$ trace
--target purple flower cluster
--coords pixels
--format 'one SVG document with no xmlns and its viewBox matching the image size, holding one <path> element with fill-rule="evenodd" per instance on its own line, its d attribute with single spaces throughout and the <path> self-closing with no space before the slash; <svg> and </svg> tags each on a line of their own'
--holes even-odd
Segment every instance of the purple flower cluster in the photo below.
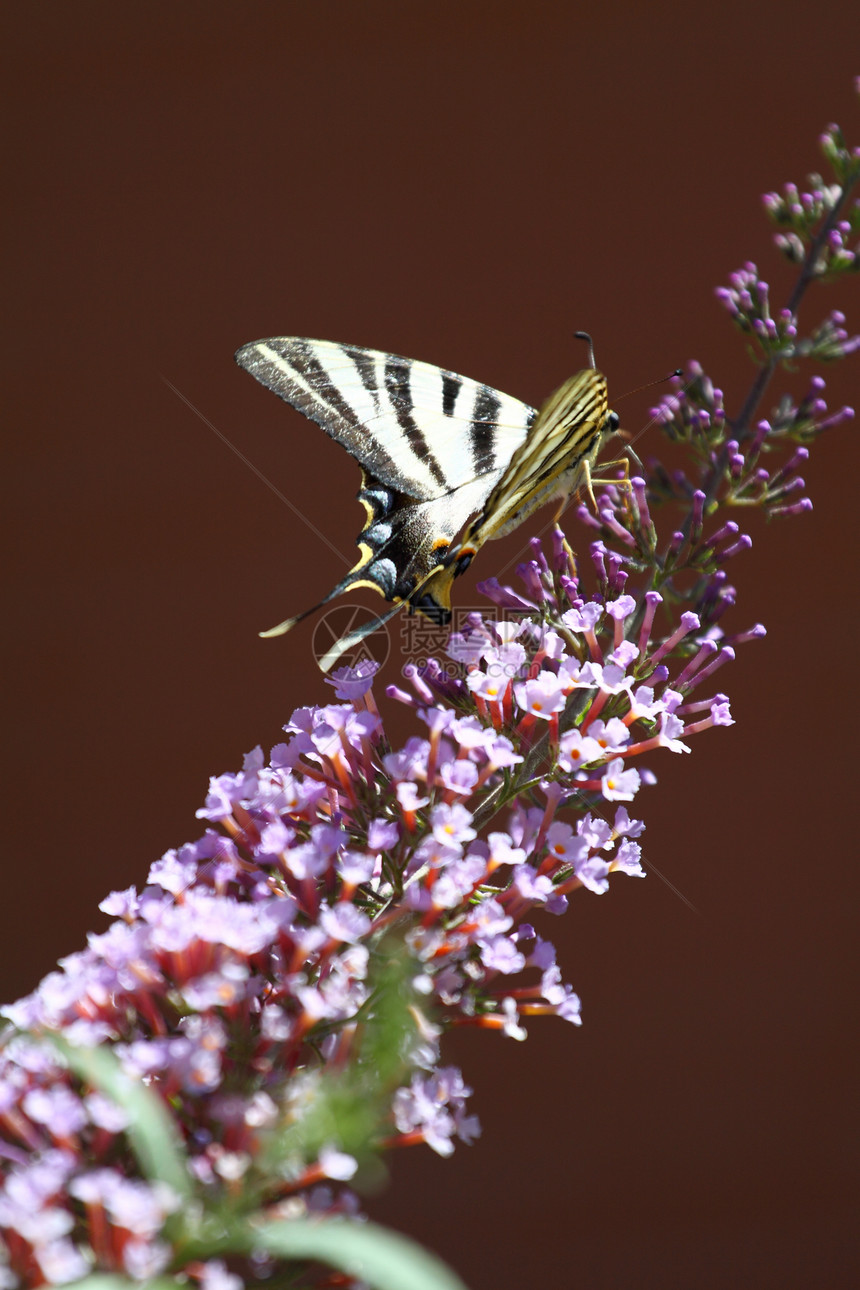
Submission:
<svg viewBox="0 0 860 1290">
<path fill-rule="evenodd" d="M 808 337 L 798 339 L 797 315 L 789 308 L 780 309 L 774 319 L 770 312 L 768 284 L 761 279 L 756 264 L 749 262 L 729 277 L 730 286 L 717 288 L 715 293 L 739 329 L 748 336 L 760 358 L 784 361 L 799 357 L 812 357 L 825 362 L 845 357 L 860 348 L 860 336 L 850 336 L 844 327 L 845 315 L 834 309 L 813 329 Z M 819 276 L 833 276 L 854 266 L 855 254 L 842 248 L 838 255 L 835 248 L 826 269 Z M 839 229 L 844 221 L 835 224 L 833 232 L 837 239 L 843 237 Z M 832 236 L 828 241 L 828 247 L 836 245 Z"/>
<path fill-rule="evenodd" d="M 87 1093 L 35 1032 L 58 1031 L 75 1045 L 110 1044 L 127 1074 L 157 1090 L 176 1112 L 194 1181 L 209 1199 L 243 1185 L 274 1205 L 287 1197 L 312 1212 L 352 1212 L 355 1200 L 339 1186 L 357 1167 L 355 1143 L 307 1138 L 285 1177 L 266 1179 L 261 1163 L 273 1136 L 320 1101 L 321 1072 L 361 1054 L 361 1032 L 374 1011 L 375 962 L 395 940 L 408 950 L 410 1031 L 403 1042 L 397 1084 L 374 1131 L 377 1146 L 425 1142 L 444 1155 L 479 1132 L 460 1073 L 439 1065 L 439 1036 L 453 1025 L 484 1026 L 522 1040 L 524 1017 L 550 1014 L 580 1024 L 580 1001 L 561 976 L 554 948 L 528 920 L 540 911 L 560 915 L 577 889 L 605 893 L 612 872 L 641 876 L 640 822 L 626 811 L 644 781 L 632 759 L 658 748 L 687 752 L 684 736 L 731 721 L 724 695 L 690 698 L 725 658 L 689 612 L 667 637 L 653 632 L 660 595 L 583 598 L 559 539 L 555 569 L 537 558 L 524 569 L 527 590 L 544 590 L 532 615 L 491 623 L 474 614 L 449 645 L 459 673 L 434 661 L 391 696 L 409 704 L 425 732 L 391 751 L 371 688 L 375 664 L 344 670 L 335 679 L 337 703 L 297 710 L 268 759 L 256 748 L 240 772 L 213 778 L 201 816 L 211 824 L 201 838 L 157 860 L 143 889 L 114 893 L 101 906 L 115 921 L 4 1015 L 25 1033 L 7 1042 L 0 1063 L 0 1113 L 7 1143 L 0 1223 L 16 1265 L 57 1283 L 82 1275 L 90 1265 L 151 1277 L 168 1265 L 172 1252 L 160 1230 L 177 1199 L 164 1185 L 130 1177 L 122 1143 L 127 1117 L 99 1093 Z M 670 684 L 670 658 L 686 655 Z M 550 606 L 555 627 L 540 622 Z"/>
<path fill-rule="evenodd" d="M 797 333 L 797 320 L 791 309 L 785 308 L 778 311 L 776 318 L 771 317 L 768 284 L 760 279 L 755 263 L 749 262 L 729 277 L 730 287 L 718 287 L 715 293 L 738 327 L 752 337 L 763 354 L 781 356 L 792 354 Z"/>
<path fill-rule="evenodd" d="M 760 419 L 746 432 L 736 431 L 722 407 L 722 392 L 713 387 L 696 362 L 692 362 L 682 377 L 673 378 L 673 389 L 652 411 L 652 416 L 672 439 L 689 445 L 708 477 L 700 487 L 680 470 L 668 475 L 656 462 L 650 474 L 650 485 L 658 501 L 672 500 L 693 505 L 696 517 L 692 526 L 693 535 L 700 530 L 699 515 L 704 513 L 708 487 L 723 506 L 761 507 L 770 517 L 801 513 L 812 508 L 812 501 L 803 494 L 805 482 L 798 472 L 809 457 L 808 447 L 820 434 L 853 418 L 855 410 L 845 406 L 830 415 L 823 394 L 826 382 L 819 375 L 811 376 L 807 393 L 797 403 L 786 393 L 768 417 Z M 779 448 L 789 449 L 791 454 L 777 465 L 766 465 L 764 458 Z M 704 567 L 707 563 L 707 551 L 693 552 L 692 567 Z M 739 533 L 736 526 L 723 536 Z"/>
<path fill-rule="evenodd" d="M 780 231 L 774 237 L 776 246 L 790 262 L 800 265 L 806 264 L 811 247 L 826 220 L 826 232 L 809 263 L 809 274 L 820 279 L 829 279 L 860 270 L 860 244 L 848 245 L 860 229 L 860 214 L 857 203 L 843 211 L 841 218 L 827 219 L 842 209 L 845 192 L 855 177 L 860 159 L 860 149 L 847 147 L 839 127 L 831 123 L 820 138 L 821 151 L 833 170 L 836 183 L 826 183 L 819 174 L 808 175 L 808 190 L 803 191 L 794 183 L 785 184 L 782 193 L 770 192 L 763 196 L 764 209 Z"/>
<path fill-rule="evenodd" d="M 782 193 L 770 192 L 762 197 L 766 212 L 779 231 L 775 235 L 776 246 L 789 261 L 802 267 L 799 277 L 786 306 L 771 316 L 768 284 L 760 279 L 756 264 L 749 262 L 730 277 L 729 287 L 718 287 L 716 293 L 737 326 L 747 337 L 758 360 L 769 366 L 801 357 L 830 362 L 844 357 L 860 348 L 860 336 L 850 336 L 844 327 L 845 316 L 834 309 L 805 338 L 798 334 L 797 308 L 810 281 L 832 281 L 860 271 L 860 201 L 850 201 L 850 192 L 860 173 L 860 149 L 847 147 L 838 126 L 830 125 L 820 139 L 821 150 L 833 171 L 835 182 L 829 184 L 818 174 L 810 174 L 806 191 L 791 183 L 785 185 Z"/>
</svg>

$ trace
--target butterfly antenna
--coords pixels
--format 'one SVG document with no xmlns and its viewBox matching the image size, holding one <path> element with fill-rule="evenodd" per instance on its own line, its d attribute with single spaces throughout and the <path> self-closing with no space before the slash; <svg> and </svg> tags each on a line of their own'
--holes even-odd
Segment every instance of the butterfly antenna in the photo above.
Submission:
<svg viewBox="0 0 860 1290">
<path fill-rule="evenodd" d="M 627 451 L 636 456 L 632 451 L 633 446 L 659 418 L 655 415 L 650 417 L 644 426 L 634 435 L 628 437 L 622 432 L 621 437 L 625 440 Z M 664 377 L 647 383 L 621 396 L 622 398 L 639 390 L 650 388 L 657 384 L 661 384 L 676 377 L 683 377 L 683 372 L 680 368 Z"/>
<path fill-rule="evenodd" d="M 674 371 L 661 378 L 650 381 L 627 391 L 623 394 L 614 398 L 614 403 L 618 401 L 642 390 L 647 389 L 677 377 L 682 377 L 683 373 L 682 369 L 675 369 Z"/>
<path fill-rule="evenodd" d="M 583 340 L 587 343 L 589 355 L 589 365 L 592 369 L 596 367 L 594 355 L 593 344 L 591 335 L 583 331 L 578 331 L 574 333 L 575 338 Z"/>
</svg>

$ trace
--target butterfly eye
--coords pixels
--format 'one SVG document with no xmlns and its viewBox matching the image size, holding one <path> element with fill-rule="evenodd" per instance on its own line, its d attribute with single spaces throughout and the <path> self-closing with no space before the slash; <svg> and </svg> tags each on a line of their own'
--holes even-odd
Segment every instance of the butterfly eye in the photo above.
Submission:
<svg viewBox="0 0 860 1290">
<path fill-rule="evenodd" d="M 471 564 L 474 554 L 475 553 L 470 551 L 460 555 L 455 564 L 454 577 L 459 576 L 465 572 Z"/>
<path fill-rule="evenodd" d="M 608 414 L 605 427 L 609 432 L 613 432 L 617 431 L 621 420 L 616 412 L 612 411 Z"/>
</svg>

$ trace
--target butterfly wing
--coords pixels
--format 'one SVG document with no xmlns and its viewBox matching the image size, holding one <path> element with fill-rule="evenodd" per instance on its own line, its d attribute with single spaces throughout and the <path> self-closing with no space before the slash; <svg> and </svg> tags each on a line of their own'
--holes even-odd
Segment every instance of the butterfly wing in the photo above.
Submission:
<svg viewBox="0 0 860 1290">
<path fill-rule="evenodd" d="M 313 420 L 342 445 L 376 480 L 417 500 L 427 500 L 447 494 L 478 477 L 506 466 L 536 415 L 534 409 L 486 385 L 436 366 L 357 346 L 299 338 L 271 338 L 243 346 L 236 354 L 237 363 L 273 392 Z"/>
<path fill-rule="evenodd" d="M 604 375 L 592 367 L 578 372 L 561 386 L 539 410 L 529 435 L 514 452 L 499 481 L 488 494 L 482 510 L 471 523 L 464 535 L 460 550 L 471 555 L 486 541 L 503 536 L 513 530 L 532 512 L 553 498 L 566 498 L 586 480 L 605 439 L 617 429 L 618 419 L 608 408 L 607 384 Z"/>
<path fill-rule="evenodd" d="M 440 568 L 453 541 L 499 483 L 515 452 L 524 442 L 537 413 L 534 409 L 490 387 L 436 366 L 361 347 L 308 339 L 278 337 L 251 343 L 238 350 L 235 361 L 268 388 L 317 423 L 348 450 L 363 468 L 359 496 L 367 515 L 359 540 L 360 560 L 347 576 L 320 604 L 355 587 L 370 586 L 394 604 L 409 598 Z M 450 608 L 449 579 L 440 601 L 417 598 L 414 604 L 424 612 L 443 617 Z M 298 619 L 294 617 L 266 635 L 288 630 Z"/>
</svg>

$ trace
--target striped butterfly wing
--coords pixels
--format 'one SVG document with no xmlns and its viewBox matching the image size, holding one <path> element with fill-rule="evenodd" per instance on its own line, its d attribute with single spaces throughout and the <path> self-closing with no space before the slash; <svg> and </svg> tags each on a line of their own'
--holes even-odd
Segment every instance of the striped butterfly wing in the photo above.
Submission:
<svg viewBox="0 0 860 1290">
<path fill-rule="evenodd" d="M 443 567 L 429 576 L 420 597 L 430 605 L 450 605 L 452 579 L 465 570 L 484 542 L 506 535 L 537 509 L 554 498 L 561 501 L 556 520 L 568 498 L 584 483 L 591 490 L 591 469 L 606 438 L 618 428 L 618 417 L 609 410 L 605 377 L 592 366 L 575 374 L 542 405 L 525 439 L 515 450 L 499 480 L 488 493 L 483 505 L 450 553 Z"/>
<path fill-rule="evenodd" d="M 608 409 L 607 383 L 603 374 L 592 367 L 578 372 L 560 387 L 542 406 L 527 437 L 515 451 L 503 475 L 488 495 L 481 512 L 469 526 L 458 549 L 460 559 L 475 552 L 485 541 L 504 536 L 515 528 L 535 510 L 554 498 L 565 500 L 585 482 L 590 485 L 590 471 L 607 437 L 617 429 L 618 417 Z"/>
<path fill-rule="evenodd" d="M 235 354 L 237 363 L 280 397 L 319 424 L 357 460 L 362 469 L 361 499 L 367 517 L 359 539 L 360 560 L 320 604 L 355 587 L 370 586 L 395 605 L 408 598 L 420 610 L 444 621 L 450 612 L 450 577 L 437 581 L 438 593 L 420 591 L 432 585 L 431 575 L 445 569 L 453 542 L 499 484 L 534 421 L 536 410 L 488 386 L 432 365 L 365 348 L 302 338 L 271 338 L 246 345 Z M 290 628 L 303 614 L 264 634 L 277 634 Z"/>
</svg>

